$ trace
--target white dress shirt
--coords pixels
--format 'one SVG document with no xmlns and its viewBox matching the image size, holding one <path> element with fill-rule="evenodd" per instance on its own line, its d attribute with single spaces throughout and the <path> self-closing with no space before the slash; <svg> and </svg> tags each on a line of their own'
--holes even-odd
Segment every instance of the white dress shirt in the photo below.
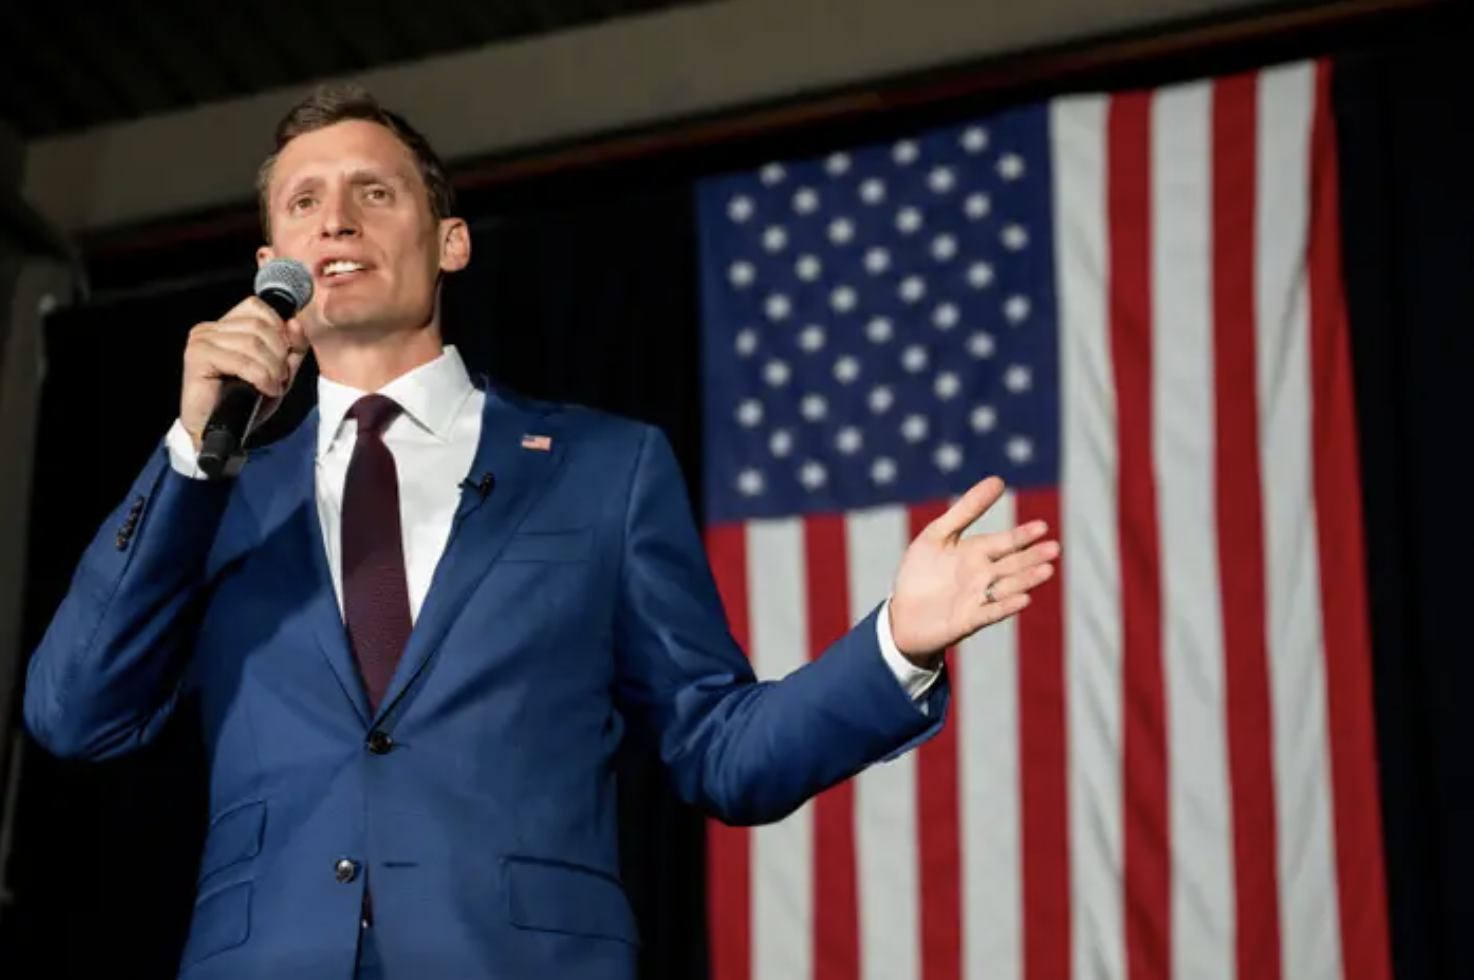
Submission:
<svg viewBox="0 0 1474 980">
<path fill-rule="evenodd" d="M 412 619 L 416 619 L 447 541 L 462 489 L 477 451 L 486 395 L 472 383 L 456 347 L 448 345 L 440 357 L 395 379 L 378 392 L 399 404 L 404 411 L 386 427 L 382 439 L 394 458 L 399 481 L 402 535 Z M 319 422 L 315 470 L 317 505 L 335 590 L 342 609 L 341 558 L 341 516 L 343 489 L 356 438 L 357 422 L 346 417 L 353 404 L 367 393 L 320 377 L 318 383 Z M 919 700 L 933 684 L 938 672 L 918 668 L 900 653 L 890 635 L 888 605 L 877 618 L 877 633 L 883 656 L 907 694 Z M 181 422 L 177 420 L 165 439 L 173 468 L 184 475 L 205 479 L 197 464 L 198 454 Z"/>
</svg>

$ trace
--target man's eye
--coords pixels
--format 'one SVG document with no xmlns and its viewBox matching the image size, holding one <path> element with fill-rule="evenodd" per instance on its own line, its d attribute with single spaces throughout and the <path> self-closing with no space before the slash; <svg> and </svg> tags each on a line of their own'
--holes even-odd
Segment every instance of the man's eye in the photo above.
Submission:
<svg viewBox="0 0 1474 980">
<path fill-rule="evenodd" d="M 390 195 L 387 189 L 382 187 L 371 187 L 366 192 L 368 199 L 375 201 L 387 201 Z"/>
<path fill-rule="evenodd" d="M 289 205 L 289 210 L 293 212 L 300 212 L 313 203 L 313 198 L 304 196 L 294 199 Z"/>
</svg>

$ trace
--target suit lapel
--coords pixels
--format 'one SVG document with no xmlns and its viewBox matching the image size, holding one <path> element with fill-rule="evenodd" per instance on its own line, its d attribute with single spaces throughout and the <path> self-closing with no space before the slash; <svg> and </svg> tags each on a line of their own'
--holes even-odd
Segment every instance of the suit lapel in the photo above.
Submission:
<svg viewBox="0 0 1474 980">
<path fill-rule="evenodd" d="M 567 449 L 552 408 L 522 402 L 496 391 L 483 377 L 477 383 L 487 394 L 478 449 L 466 481 L 450 535 L 406 649 L 379 710 L 380 717 L 390 709 L 416 679 L 462 609 L 470 592 L 485 576 L 540 494 L 540 490 L 557 469 Z M 485 493 L 477 486 L 489 474 L 491 483 Z M 527 437 L 546 439 L 523 445 Z"/>
<path fill-rule="evenodd" d="M 249 464 L 266 470 L 261 479 L 268 495 L 262 511 L 265 528 L 287 528 L 288 547 L 293 552 L 283 566 L 281 588 L 288 593 L 308 596 L 304 614 L 319 647 L 343 691 L 365 727 L 371 716 L 369 703 L 345 629 L 328 561 L 317 502 L 315 466 L 318 416 L 315 408 L 298 427 L 265 457 Z"/>
</svg>

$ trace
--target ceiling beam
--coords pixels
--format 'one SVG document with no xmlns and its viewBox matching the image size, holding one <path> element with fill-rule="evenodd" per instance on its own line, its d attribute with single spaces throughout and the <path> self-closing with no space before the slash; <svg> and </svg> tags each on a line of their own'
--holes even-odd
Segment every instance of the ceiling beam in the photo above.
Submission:
<svg viewBox="0 0 1474 980">
<path fill-rule="evenodd" d="M 1263 6 L 1263 0 L 914 0 L 730 0 L 682 7 L 368 72 L 355 76 L 422 127 L 451 162 L 492 157 L 638 127 L 647 127 L 949 64 L 994 57 L 1192 18 L 1228 15 Z M 303 91 L 295 88 L 34 142 L 28 154 L 26 196 L 64 229 L 95 232 L 248 202 L 254 172 L 278 117 Z"/>
</svg>

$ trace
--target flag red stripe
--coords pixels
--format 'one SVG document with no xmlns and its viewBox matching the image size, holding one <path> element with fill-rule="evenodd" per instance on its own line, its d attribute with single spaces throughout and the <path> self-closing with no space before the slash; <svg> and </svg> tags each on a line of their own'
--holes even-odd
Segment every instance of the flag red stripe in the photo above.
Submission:
<svg viewBox="0 0 1474 980">
<path fill-rule="evenodd" d="M 919 872 L 919 922 L 921 942 L 921 980 L 962 980 L 961 793 L 956 717 L 965 708 L 958 697 L 957 672 L 967 669 L 954 652 L 949 653 L 949 671 L 953 674 L 950 713 L 952 720 L 917 752 L 917 784 Z M 920 505 L 910 508 L 910 535 L 913 540 L 932 521 L 944 513 L 948 505 L 944 501 L 930 506 Z"/>
<path fill-rule="evenodd" d="M 1390 976 L 1382 839 L 1370 671 L 1371 661 L 1361 505 L 1347 316 L 1342 288 L 1335 137 L 1329 91 L 1330 67 L 1324 62 L 1317 66 L 1317 93 L 1311 141 L 1311 223 L 1308 261 L 1314 491 L 1318 520 L 1319 567 L 1321 578 L 1336 854 L 1344 977 L 1348 980 L 1385 980 Z"/>
<path fill-rule="evenodd" d="M 1018 650 L 1019 718 L 1020 818 L 1023 901 L 1022 917 L 1024 980 L 1054 980 L 1069 976 L 1071 961 L 1071 929 L 1068 798 L 1068 776 L 1062 591 L 1064 587 L 1062 575 L 1033 593 L 1030 607 L 1016 621 Z M 1057 535 L 1060 528 L 1060 503 L 1057 489 L 1015 490 L 1017 525 L 1042 518 Z"/>
<path fill-rule="evenodd" d="M 1214 357 L 1216 405 L 1215 471 L 1218 549 L 1225 665 L 1224 675 L 1235 882 L 1236 963 L 1239 980 L 1278 980 L 1281 974 L 1280 923 L 1277 879 L 1277 823 L 1274 790 L 1273 730 L 1264 585 L 1265 551 L 1256 369 L 1256 209 L 1252 204 L 1257 198 L 1257 73 L 1224 79 L 1213 85 L 1212 142 L 1212 193 Z"/>
<path fill-rule="evenodd" d="M 748 829 L 707 821 L 707 890 L 712 980 L 752 980 L 751 883 L 750 874 L 751 848 Z M 733 636 L 750 658 L 750 611 L 745 527 L 729 524 L 709 528 L 706 535 L 708 556 Z"/>
<path fill-rule="evenodd" d="M 1152 439 L 1152 293 L 1150 276 L 1152 240 L 1151 95 L 1140 91 L 1112 98 L 1108 124 L 1107 151 L 1107 207 L 1110 265 L 1109 331 L 1116 383 L 1119 462 L 1118 512 L 1123 606 L 1123 729 L 1124 923 L 1129 980 L 1165 980 L 1170 970 L 1170 847 L 1163 666 L 1161 656 L 1161 571 Z"/>
<path fill-rule="evenodd" d="M 816 797 L 813 802 L 814 858 L 813 896 L 814 918 L 814 980 L 855 980 L 859 975 L 859 915 L 857 883 L 854 782 L 847 780 Z M 850 629 L 845 518 L 841 513 L 806 517 L 804 524 L 804 547 L 810 657 L 816 658 Z"/>
</svg>

